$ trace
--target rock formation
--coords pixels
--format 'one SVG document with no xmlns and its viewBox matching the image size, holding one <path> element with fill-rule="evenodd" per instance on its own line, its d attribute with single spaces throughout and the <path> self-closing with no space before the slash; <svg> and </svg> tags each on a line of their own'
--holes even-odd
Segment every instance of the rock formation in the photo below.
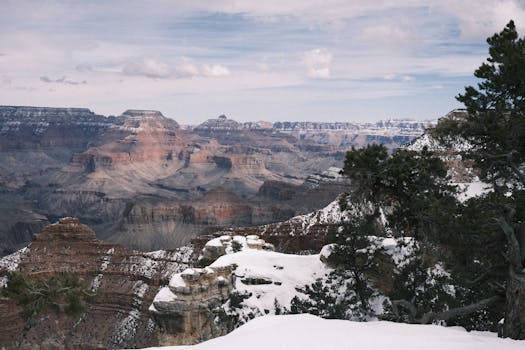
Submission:
<svg viewBox="0 0 525 350">
<path fill-rule="evenodd" d="M 296 215 L 307 213 L 326 205 L 345 189 L 345 185 L 327 177 L 311 175 L 342 164 L 345 150 L 352 144 L 359 145 L 372 141 L 385 142 L 394 147 L 416 135 L 422 125 L 405 121 L 363 126 L 344 123 L 254 123 L 242 124 L 222 116 L 208 121 L 195 128 L 182 129 L 174 120 L 167 118 L 157 111 L 129 110 L 116 117 L 105 117 L 81 108 L 53 108 L 0 106 L 0 203 L 10 203 L 0 207 L 0 255 L 5 255 L 23 246 L 45 225 L 63 216 L 76 216 L 93 228 L 99 238 L 146 250 L 184 245 L 197 235 L 227 227 L 259 225 L 285 220 Z"/>
<path fill-rule="evenodd" d="M 308 214 L 297 216 L 285 221 L 258 226 L 238 227 L 233 227 L 215 232 L 210 235 L 206 235 L 198 237 L 192 240 L 193 245 L 198 249 L 202 249 L 202 255 L 209 260 L 215 260 L 226 247 L 211 244 L 219 238 L 211 239 L 215 237 L 243 236 L 249 240 L 254 237 L 260 238 L 262 242 L 267 242 L 276 247 L 279 251 L 288 253 L 309 252 L 318 252 L 322 247 L 328 243 L 330 234 L 334 232 L 339 227 L 342 220 L 342 213 L 339 207 L 339 200 L 335 200 L 324 208 Z"/>
<path fill-rule="evenodd" d="M 226 334 L 228 330 L 227 325 L 216 321 L 220 311 L 220 306 L 228 300 L 236 278 L 233 274 L 234 266 L 225 267 L 189 268 L 172 277 L 168 286 L 162 288 L 156 296 L 150 308 L 153 317 L 163 330 L 160 339 L 161 345 L 185 344 L 193 344 Z"/>
<path fill-rule="evenodd" d="M 192 250 L 188 248 L 170 251 L 160 251 L 149 253 L 142 253 L 113 244 L 97 240 L 93 231 L 74 218 L 63 218 L 56 223 L 48 226 L 36 236 L 28 248 L 0 260 L 0 284 L 6 284 L 9 272 L 18 271 L 29 277 L 41 277 L 52 276 L 62 272 L 74 273 L 89 286 L 90 290 L 97 293 L 95 298 L 87 304 L 85 310 L 78 316 L 72 316 L 65 313 L 46 310 L 26 320 L 20 316 L 21 308 L 8 298 L 0 297 L 0 349 L 101 349 L 129 347 L 141 347 L 157 345 L 161 331 L 151 317 L 148 308 L 160 286 L 167 284 L 171 275 L 188 267 Z"/>
<path fill-rule="evenodd" d="M 242 128 L 241 124 L 233 120 L 229 119 L 224 115 L 220 115 L 217 119 L 210 119 L 199 125 L 193 130 L 197 131 L 210 132 L 225 131 L 229 131 L 238 130 Z"/>
<path fill-rule="evenodd" d="M 218 266 L 208 266 L 204 268 L 189 268 L 172 276 L 168 286 L 163 287 L 156 295 L 149 309 L 153 317 L 160 326 L 163 332 L 159 340 L 163 345 L 186 344 L 193 344 L 226 334 L 232 325 L 226 319 L 225 303 L 231 302 L 232 292 L 236 285 L 236 263 Z M 224 235 L 207 242 L 200 254 L 199 263 L 207 265 L 216 260 L 221 256 L 244 250 L 273 251 L 275 247 L 256 236 L 243 237 L 239 236 Z M 243 276 L 241 283 L 254 285 L 267 283 L 252 276 Z"/>
</svg>

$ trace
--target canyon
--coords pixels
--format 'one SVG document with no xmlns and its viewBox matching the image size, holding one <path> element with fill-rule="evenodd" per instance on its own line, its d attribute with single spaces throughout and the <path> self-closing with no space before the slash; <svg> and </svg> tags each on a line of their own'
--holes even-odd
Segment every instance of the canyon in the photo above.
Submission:
<svg viewBox="0 0 525 350">
<path fill-rule="evenodd" d="M 381 142 L 393 149 L 421 134 L 432 123 L 401 120 L 359 124 L 355 123 L 237 122 L 222 115 L 195 126 L 182 126 L 158 111 L 128 110 L 118 116 L 102 116 L 83 108 L 60 108 L 0 106 L 0 241 L 0 255 L 5 255 L 26 245 L 34 234 L 60 217 L 75 216 L 93 229 L 98 238 L 142 250 L 180 247 L 195 237 L 229 227 L 244 227 L 270 224 L 308 213 L 325 206 L 347 189 L 348 184 L 334 176 L 334 169 L 341 166 L 347 149 L 373 142 Z"/>
</svg>

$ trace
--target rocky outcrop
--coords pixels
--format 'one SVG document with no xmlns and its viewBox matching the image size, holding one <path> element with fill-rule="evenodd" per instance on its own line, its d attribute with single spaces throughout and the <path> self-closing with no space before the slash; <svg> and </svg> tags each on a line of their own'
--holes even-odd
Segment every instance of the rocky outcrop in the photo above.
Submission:
<svg viewBox="0 0 525 350">
<path fill-rule="evenodd" d="M 279 251 L 289 253 L 295 253 L 308 251 L 313 252 L 317 252 L 325 245 L 329 242 L 330 234 L 335 233 L 344 218 L 339 206 L 339 199 L 336 199 L 326 207 L 308 214 L 297 216 L 281 222 L 257 226 L 237 227 L 233 227 L 215 232 L 211 235 L 207 235 L 194 238 L 192 242 L 196 249 L 202 249 L 205 253 L 209 248 L 210 242 L 216 242 L 218 238 L 212 239 L 213 237 L 244 236 L 248 239 L 255 237 L 269 243 Z M 208 253 L 206 257 L 212 256 L 214 254 Z"/>
<path fill-rule="evenodd" d="M 373 134 L 389 134 L 420 136 L 425 130 L 425 129 L 435 124 L 434 122 L 429 120 L 425 121 L 418 121 L 407 119 L 391 119 L 387 120 L 381 120 L 375 123 L 339 122 L 289 122 L 285 121 L 281 122 L 275 122 L 272 129 L 284 131 L 311 131 L 313 130 L 322 131 L 331 130 L 329 131 L 342 130 Z"/>
<path fill-rule="evenodd" d="M 74 316 L 49 310 L 25 320 L 19 315 L 20 308 L 7 298 L 0 298 L 0 310 L 9 310 L 0 314 L 0 324 L 9 326 L 0 328 L 0 347 L 4 349 L 64 349 L 68 348 L 85 349 L 158 346 L 159 329 L 151 318 L 148 308 L 160 286 L 168 284 L 170 276 L 187 268 L 192 251 L 188 248 L 171 251 L 160 251 L 149 253 L 142 253 L 113 244 L 97 240 L 93 231 L 74 218 L 64 218 L 46 228 L 36 236 L 28 248 L 14 255 L 0 259 L 0 280 L 6 282 L 9 271 L 19 271 L 28 276 L 48 277 L 63 272 L 73 273 L 79 276 L 96 296 L 79 316 Z"/>
<path fill-rule="evenodd" d="M 218 266 L 210 266 L 203 268 L 189 268 L 172 276 L 168 286 L 162 288 L 155 297 L 150 308 L 152 315 L 163 331 L 160 338 L 163 345 L 186 344 L 192 344 L 225 334 L 231 330 L 232 324 L 226 320 L 227 316 L 224 307 L 231 297 L 232 292 L 236 284 L 236 264 L 225 264 Z M 224 235 L 208 241 L 200 253 L 199 264 L 207 265 L 224 255 L 242 251 L 273 251 L 275 247 L 256 236 L 243 237 L 239 236 Z M 243 276 L 242 283 L 251 285 L 273 283 L 255 276 Z"/>
<path fill-rule="evenodd" d="M 57 108 L 35 107 L 0 106 L 0 151 L 65 147 L 71 150 L 85 149 L 90 144 L 101 143 L 104 132 L 114 128 L 118 128 L 124 123 L 121 119 L 97 115 L 88 109 L 80 108 Z"/>
<path fill-rule="evenodd" d="M 243 128 L 242 124 L 239 123 L 233 120 L 229 119 L 224 115 L 221 115 L 217 118 L 213 119 L 209 119 L 203 123 L 194 128 L 195 131 L 218 132 L 216 131 L 231 131 L 238 130 Z"/>
<path fill-rule="evenodd" d="M 150 310 L 154 318 L 163 330 L 160 339 L 161 345 L 187 344 L 193 344 L 226 334 L 228 330 L 227 325 L 216 321 L 220 311 L 220 306 L 226 302 L 230 296 L 235 280 L 233 273 L 234 265 L 225 267 L 189 268 L 171 278 L 169 285 L 161 289 L 153 301 Z"/>
<path fill-rule="evenodd" d="M 212 262 L 221 256 L 226 255 L 224 254 L 240 251 L 244 249 L 250 249 L 270 251 L 274 251 L 275 247 L 271 244 L 260 238 L 256 235 L 250 235 L 246 236 L 234 235 L 230 232 L 221 232 L 225 234 L 216 238 L 209 239 L 201 250 L 199 258 L 200 264 L 203 262 Z"/>
</svg>

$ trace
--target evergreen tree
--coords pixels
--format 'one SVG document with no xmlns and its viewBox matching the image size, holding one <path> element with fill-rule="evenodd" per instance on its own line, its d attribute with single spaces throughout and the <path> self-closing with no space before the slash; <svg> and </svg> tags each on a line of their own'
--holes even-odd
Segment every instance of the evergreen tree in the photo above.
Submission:
<svg viewBox="0 0 525 350">
<path fill-rule="evenodd" d="M 523 166 L 525 162 L 525 38 L 519 38 L 514 22 L 510 21 L 502 31 L 487 39 L 489 46 L 489 58 L 473 74 L 482 81 L 476 87 L 465 87 L 465 92 L 456 98 L 467 106 L 468 116 L 463 120 L 451 120 L 436 129 L 435 134 L 443 140 L 464 139 L 472 146 L 463 156 L 472 160 L 476 168 L 480 170 L 480 178 L 493 186 L 491 218 L 493 225 L 488 225 L 492 233 L 504 237 L 506 245 L 503 252 L 508 263 L 508 272 L 506 288 L 506 311 L 503 335 L 518 339 L 525 339 L 525 319 L 521 310 L 525 309 L 525 208 L 525 170 Z"/>
<path fill-rule="evenodd" d="M 382 253 L 382 249 L 376 246 L 371 239 L 371 235 L 375 230 L 374 228 L 377 215 L 372 214 L 362 216 L 353 216 L 344 221 L 342 225 L 332 239 L 333 244 L 327 260 L 328 264 L 336 269 L 336 273 L 343 277 L 349 281 L 347 287 L 353 291 L 358 302 L 362 314 L 370 314 L 370 298 L 374 295 L 374 291 L 370 285 L 370 277 L 378 273 L 378 256 Z"/>
<path fill-rule="evenodd" d="M 317 281 L 311 285 L 306 286 L 298 291 L 306 295 L 306 298 L 295 297 L 291 302 L 291 313 L 310 313 L 326 318 L 333 318 L 359 320 L 366 320 L 374 316 L 370 301 L 377 294 L 371 286 L 370 279 L 378 275 L 378 257 L 382 252 L 382 248 L 378 246 L 371 235 L 375 230 L 376 214 L 360 215 L 352 216 L 345 220 L 336 232 L 332 236 L 327 263 L 334 269 L 326 279 Z M 344 211 L 346 200 L 342 200 L 340 204 Z"/>
<path fill-rule="evenodd" d="M 392 299 L 391 319 L 425 323 L 441 320 L 455 324 L 461 318 L 493 305 L 500 299 L 497 295 L 500 289 L 497 278 L 479 279 L 473 276 L 483 275 L 485 266 L 477 263 L 486 256 L 482 254 L 484 248 L 479 245 L 491 236 L 486 234 L 486 230 L 480 229 L 480 221 L 474 209 L 481 206 L 465 206 L 456 199 L 457 188 L 451 185 L 445 164 L 425 147 L 419 152 L 401 149 L 389 156 L 384 146 L 370 145 L 365 148 L 348 152 L 345 164 L 344 173 L 352 179 L 357 186 L 356 195 L 365 197 L 376 209 L 383 208 L 386 215 L 386 231 L 398 237 L 413 237 L 418 248 L 410 259 L 410 263 L 404 265 L 400 271 L 394 271 L 394 287 L 388 296 Z M 437 267 L 446 268 L 454 273 L 454 284 L 462 291 L 457 296 L 462 302 L 457 302 L 447 290 L 452 282 L 445 278 L 433 274 Z M 478 239 L 475 246 L 480 249 L 474 254 L 470 252 L 473 239 Z M 478 287 L 486 287 L 486 293 L 470 293 Z M 475 232 L 484 238 L 475 237 Z M 495 321 L 496 315 L 488 321 Z M 485 298 L 475 299 L 481 295 Z"/>
<path fill-rule="evenodd" d="M 446 166 L 442 161 L 426 148 L 419 152 L 402 149 L 389 156 L 385 146 L 373 144 L 361 149 L 353 149 L 347 152 L 343 174 L 356 182 L 358 186 L 355 195 L 361 197 L 375 206 L 376 210 L 380 208 L 388 208 L 387 220 L 394 233 L 399 236 L 409 236 L 428 241 L 437 237 L 436 229 L 448 222 L 448 213 L 454 210 L 457 204 L 455 196 L 457 189 L 450 184 Z"/>
</svg>

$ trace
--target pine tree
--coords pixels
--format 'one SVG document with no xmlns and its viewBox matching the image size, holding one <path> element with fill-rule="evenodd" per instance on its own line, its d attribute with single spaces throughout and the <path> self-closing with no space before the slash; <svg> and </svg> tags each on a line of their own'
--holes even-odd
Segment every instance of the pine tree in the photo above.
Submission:
<svg viewBox="0 0 525 350">
<path fill-rule="evenodd" d="M 516 339 L 525 339 L 525 318 L 521 310 L 525 310 L 525 202 L 525 171 L 523 167 L 525 160 L 525 38 L 519 38 L 514 22 L 510 21 L 502 31 L 487 39 L 489 46 L 489 58 L 473 74 L 482 81 L 476 87 L 465 87 L 465 92 L 456 98 L 467 106 L 468 116 L 465 120 L 450 121 L 435 131 L 443 140 L 464 139 L 472 146 L 463 156 L 472 159 L 476 168 L 480 170 L 480 179 L 493 185 L 494 191 L 492 198 L 492 231 L 504 237 L 506 241 L 505 256 L 508 263 L 508 273 L 506 287 L 506 310 L 503 334 Z"/>
</svg>

